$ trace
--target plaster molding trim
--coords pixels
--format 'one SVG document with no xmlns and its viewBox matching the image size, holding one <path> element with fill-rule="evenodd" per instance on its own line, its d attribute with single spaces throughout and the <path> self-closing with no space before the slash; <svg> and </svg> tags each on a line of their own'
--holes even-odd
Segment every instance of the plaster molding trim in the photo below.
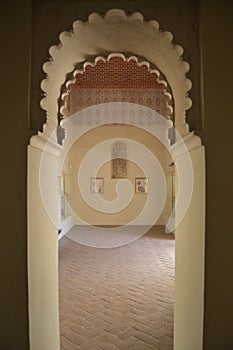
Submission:
<svg viewBox="0 0 233 350">
<path fill-rule="evenodd" d="M 66 99 L 69 95 L 70 85 L 75 84 L 77 77 L 77 75 L 81 74 L 85 74 L 86 68 L 90 66 L 94 68 L 100 61 L 105 63 L 110 61 L 112 58 L 117 57 L 121 58 L 125 62 L 129 63 L 130 61 L 134 61 L 138 67 L 146 66 L 149 73 L 155 75 L 155 81 L 159 84 L 163 85 L 165 90 L 168 85 L 166 81 L 159 79 L 160 73 L 157 69 L 152 68 L 150 63 L 144 60 L 140 62 L 136 56 L 131 56 L 127 57 L 121 53 L 110 53 L 107 57 L 100 56 L 96 56 L 93 62 L 88 61 L 84 62 L 82 68 L 74 70 L 73 75 L 74 78 L 72 80 L 68 80 L 65 84 L 67 91 L 62 94 L 61 97 L 63 104 L 60 109 L 60 112 L 63 117 L 68 118 L 70 114 L 66 104 Z M 172 95 L 166 91 L 162 94 L 166 97 L 167 118 L 171 116 L 173 112 L 173 107 L 169 103 L 172 99 Z"/>
<path fill-rule="evenodd" d="M 30 146 L 31 146 L 40 150 L 44 152 L 48 153 L 57 157 L 59 157 L 60 153 L 62 149 L 62 145 L 61 147 L 57 142 L 55 144 L 53 141 L 49 140 L 45 137 L 44 137 L 42 133 L 37 134 L 39 135 L 35 135 L 30 138 Z"/>
<path fill-rule="evenodd" d="M 188 134 L 189 128 L 185 120 L 185 114 L 187 109 L 191 108 L 192 102 L 188 96 L 188 92 L 191 88 L 192 84 L 190 80 L 186 78 L 186 74 L 189 70 L 189 64 L 182 59 L 183 49 L 181 46 L 173 44 L 173 37 L 172 33 L 160 30 L 158 22 L 154 20 L 147 22 L 143 20 L 143 15 L 137 12 L 127 16 L 123 10 L 117 9 L 108 10 L 104 17 L 96 13 L 90 14 L 88 21 L 84 22 L 79 20 L 74 22 L 72 30 L 62 32 L 59 37 L 60 43 L 49 48 L 50 61 L 44 63 L 43 69 L 46 74 L 46 78 L 41 83 L 41 88 L 44 92 L 44 96 L 41 101 L 41 107 L 46 111 L 47 119 L 47 125 L 53 124 L 57 124 L 58 106 L 57 101 L 60 96 L 60 88 L 64 83 L 66 79 L 66 74 L 71 73 L 76 65 L 85 61 L 89 57 L 105 55 L 112 52 L 129 53 L 133 55 L 143 57 L 157 67 L 166 78 L 171 88 L 175 104 L 174 111 L 176 128 L 182 137 Z"/>
<path fill-rule="evenodd" d="M 184 137 L 183 136 L 182 140 L 178 141 L 174 144 L 171 147 L 172 153 L 173 153 L 175 157 L 177 157 L 185 153 L 184 151 L 184 147 L 183 142 L 185 143 L 187 152 L 190 152 L 200 147 L 202 147 L 202 143 L 200 137 L 194 134 L 194 131 L 189 133 Z"/>
</svg>

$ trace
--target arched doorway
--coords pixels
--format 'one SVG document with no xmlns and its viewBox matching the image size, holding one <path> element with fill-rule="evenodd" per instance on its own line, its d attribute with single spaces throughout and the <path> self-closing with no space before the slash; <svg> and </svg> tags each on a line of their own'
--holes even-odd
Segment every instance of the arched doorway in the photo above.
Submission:
<svg viewBox="0 0 233 350">
<path fill-rule="evenodd" d="M 177 246 L 176 257 L 175 334 L 175 349 L 190 349 L 201 349 L 202 339 L 203 299 L 204 243 L 204 150 L 199 138 L 188 131 L 188 126 L 185 121 L 185 112 L 191 105 L 191 101 L 187 96 L 187 92 L 191 87 L 191 82 L 184 76 L 188 70 L 188 64 L 180 59 L 183 51 L 181 47 L 172 45 L 172 35 L 168 32 L 160 32 L 157 21 L 144 22 L 142 15 L 137 13 L 127 17 L 123 10 L 109 10 L 104 18 L 96 14 L 90 15 L 88 24 L 78 21 L 73 24 L 73 33 L 63 32 L 60 36 L 62 46 L 51 46 L 50 53 L 54 61 L 44 63 L 44 70 L 47 74 L 47 78 L 42 83 L 42 88 L 47 94 L 41 102 L 41 107 L 47 111 L 47 122 L 44 127 L 44 131 L 31 139 L 29 150 L 28 217 L 29 279 L 30 336 L 32 349 L 59 349 L 57 277 L 57 228 L 48 217 L 41 198 L 39 173 L 43 152 L 47 153 L 47 161 L 46 166 L 48 195 L 52 204 L 49 209 L 56 218 L 58 210 L 56 206 L 58 195 L 57 175 L 58 171 L 58 156 L 62 148 L 53 135 L 57 125 L 57 113 L 58 109 L 57 100 L 60 95 L 60 88 L 64 82 L 67 73 L 72 71 L 77 62 L 81 62 L 89 55 L 99 55 L 104 52 L 129 52 L 139 57 L 143 56 L 150 62 L 158 67 L 166 78 L 170 86 L 174 99 L 175 126 L 185 142 L 191 159 L 194 172 L 194 191 L 188 211 L 176 231 Z M 179 141 L 173 145 L 175 160 L 185 174 L 185 155 Z M 101 38 L 105 37 L 106 30 L 109 36 L 102 42 Z"/>
</svg>

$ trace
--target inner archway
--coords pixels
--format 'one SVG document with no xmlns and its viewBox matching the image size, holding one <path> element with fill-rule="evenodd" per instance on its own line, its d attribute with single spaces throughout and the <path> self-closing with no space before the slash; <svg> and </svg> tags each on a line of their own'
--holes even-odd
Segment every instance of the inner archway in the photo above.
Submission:
<svg viewBox="0 0 233 350">
<path fill-rule="evenodd" d="M 172 162 L 172 158 L 166 148 L 174 141 L 171 127 L 173 116 L 173 101 L 167 82 L 159 78 L 160 74 L 157 70 L 151 68 L 149 62 L 138 60 L 134 55 L 126 58 L 124 54 L 114 53 L 105 58 L 97 57 L 91 62 L 84 62 L 82 69 L 73 71 L 73 79 L 65 82 L 65 92 L 61 94 L 62 105 L 60 109 L 64 119 L 62 125 L 66 128 L 66 120 L 71 117 L 75 120 L 75 114 L 80 114 L 79 126 L 81 130 L 85 125 L 102 126 L 100 133 L 109 139 L 110 135 L 114 138 L 126 138 L 127 135 L 150 148 L 148 139 L 157 151 L 156 156 L 164 170 L 167 182 L 170 182 L 170 178 L 174 172 L 174 167 L 169 166 Z M 157 115 L 168 121 L 168 125 L 159 133 L 165 144 L 162 148 L 151 139 L 143 135 L 141 128 L 133 129 L 133 124 L 136 127 L 145 125 L 152 134 Z M 159 221 L 159 225 L 165 225 L 172 212 L 171 194 L 169 189 L 164 210 Z M 73 168 L 71 159 L 66 159 L 62 177 L 62 183 L 71 181 L 67 178 L 76 179 Z M 73 223 L 68 209 L 66 218 L 62 220 L 60 231 L 64 235 Z M 115 192 L 116 181 L 108 181 L 112 177 L 108 173 L 103 180 L 111 194 Z M 75 206 L 89 213 L 89 208 L 85 206 L 81 196 L 77 196 Z M 100 137 L 96 135 L 91 137 L 93 145 L 100 143 Z M 76 153 L 80 156 L 84 148 L 83 144 L 76 148 Z M 126 153 L 124 160 L 122 155 L 117 163 L 128 162 Z M 64 193 L 62 193 L 63 215 L 66 209 L 64 198 Z M 94 215 L 89 214 L 92 224 L 103 224 L 103 222 L 93 222 Z M 109 218 L 106 216 L 104 222 L 114 223 L 113 217 Z M 107 122 L 113 125 L 107 132 Z M 70 130 L 66 130 L 66 136 L 70 138 Z M 125 224 L 120 221 L 116 221 L 115 224 Z M 70 192 L 75 192 L 76 187 L 74 186 Z M 135 181 L 132 177 L 131 181 L 133 186 Z M 69 151 L 63 149 L 62 154 Z M 113 164 L 118 160 L 112 159 Z M 66 147 L 66 138 L 63 143 Z M 78 160 L 78 156 L 72 158 Z M 130 124 L 131 128 L 126 131 Z M 119 141 L 114 143 L 119 145 Z M 154 110 L 157 114 L 153 115 Z"/>
</svg>

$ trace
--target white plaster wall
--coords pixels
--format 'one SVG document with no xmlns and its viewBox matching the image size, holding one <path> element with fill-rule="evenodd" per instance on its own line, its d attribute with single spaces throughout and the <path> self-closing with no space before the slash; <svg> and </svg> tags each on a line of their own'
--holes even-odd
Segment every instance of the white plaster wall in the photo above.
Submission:
<svg viewBox="0 0 233 350">
<path fill-rule="evenodd" d="M 71 215 L 69 216 L 63 220 L 61 222 L 61 232 L 58 237 L 58 239 L 61 239 L 75 224 L 75 220 L 73 215 Z"/>
<path fill-rule="evenodd" d="M 135 219 L 143 209 L 147 198 L 147 194 L 135 194 L 135 178 L 149 176 L 149 192 L 156 192 L 160 184 L 154 183 L 154 179 L 150 178 L 150 174 L 147 175 L 135 162 L 129 162 L 134 159 L 137 160 L 139 164 L 148 159 L 148 164 L 147 169 L 153 169 L 149 156 L 148 149 L 153 153 L 160 163 L 164 173 L 164 177 L 169 168 L 168 165 L 171 161 L 168 152 L 165 151 L 165 147 L 155 138 L 139 128 L 122 126 L 108 126 L 110 125 L 95 129 L 89 134 L 74 143 L 67 155 L 65 160 L 63 169 L 67 169 L 68 164 L 72 167 L 68 170 L 71 172 L 71 192 L 68 201 L 74 213 L 84 221 L 74 218 L 76 226 L 85 223 L 93 225 L 124 225 Z M 82 161 L 86 154 L 97 145 L 108 139 L 111 143 L 101 144 L 101 153 L 111 156 L 111 148 L 112 140 L 119 135 L 122 137 L 127 146 L 128 158 L 128 174 L 127 179 L 131 182 L 133 189 L 133 197 L 128 206 L 124 210 L 120 205 L 118 211 L 114 214 L 104 213 L 91 208 L 85 201 L 80 193 L 78 179 L 78 172 Z M 100 168 L 96 176 L 104 177 L 104 192 L 102 196 L 106 201 L 112 201 L 116 199 L 117 195 L 116 189 L 117 179 L 111 179 L 111 162 L 102 165 L 99 159 Z M 164 209 L 159 218 L 154 224 L 165 225 L 171 213 L 170 209 L 171 205 L 166 202 L 171 200 L 171 186 L 168 186 L 167 198 Z M 145 216 L 144 221 L 140 224 L 147 225 L 151 224 L 150 218 L 155 210 L 156 204 L 156 195 L 154 203 L 148 210 Z M 95 177 L 92 168 L 92 162 L 86 169 L 85 176 L 89 190 L 91 177 Z M 87 193 L 91 202 L 93 196 L 98 196 L 97 194 Z M 139 142 L 131 144 L 130 140 Z M 144 145 L 143 149 L 140 145 Z"/>
<path fill-rule="evenodd" d="M 42 151 L 30 145 L 28 148 L 28 273 L 29 295 L 29 321 L 30 343 L 30 350 L 59 350 L 59 327 L 58 304 L 58 234 L 57 227 L 52 223 L 45 210 L 41 197 L 39 182 L 39 174 Z M 58 194 L 57 181 L 57 157 L 53 155 L 48 154 L 47 173 L 46 171 L 48 194 L 53 204 L 55 212 L 58 204 L 57 196 Z"/>
<path fill-rule="evenodd" d="M 193 194 L 189 208 L 183 220 L 176 230 L 175 234 L 176 240 L 175 263 L 175 302 L 174 325 L 174 350 L 202 350 L 203 337 L 204 277 L 204 259 L 205 237 L 205 174 L 204 147 L 202 146 L 191 151 L 190 155 L 192 162 L 194 174 L 194 181 Z M 184 163 L 185 155 L 179 155 L 175 161 L 180 168 Z"/>
<path fill-rule="evenodd" d="M 173 173 L 175 173 L 171 170 L 166 173 L 166 180 L 167 190 L 166 201 L 164 207 L 164 209 L 160 218 L 159 219 L 158 224 L 167 226 L 166 225 L 172 213 L 173 205 L 172 207 L 173 201 L 173 185 L 174 187 L 173 180 Z"/>
</svg>

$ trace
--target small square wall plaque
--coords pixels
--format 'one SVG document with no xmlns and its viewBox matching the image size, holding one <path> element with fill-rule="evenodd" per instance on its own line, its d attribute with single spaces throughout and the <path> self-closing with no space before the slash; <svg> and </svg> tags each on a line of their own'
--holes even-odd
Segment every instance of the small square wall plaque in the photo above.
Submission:
<svg viewBox="0 0 233 350">
<path fill-rule="evenodd" d="M 148 178 L 144 177 L 137 177 L 139 178 L 135 178 L 135 193 L 140 194 L 140 193 L 143 194 L 147 194 L 148 192 Z"/>
<path fill-rule="evenodd" d="M 95 193 L 102 194 L 104 190 L 104 179 L 100 177 L 95 177 L 97 178 L 91 178 L 91 193 Z"/>
</svg>

